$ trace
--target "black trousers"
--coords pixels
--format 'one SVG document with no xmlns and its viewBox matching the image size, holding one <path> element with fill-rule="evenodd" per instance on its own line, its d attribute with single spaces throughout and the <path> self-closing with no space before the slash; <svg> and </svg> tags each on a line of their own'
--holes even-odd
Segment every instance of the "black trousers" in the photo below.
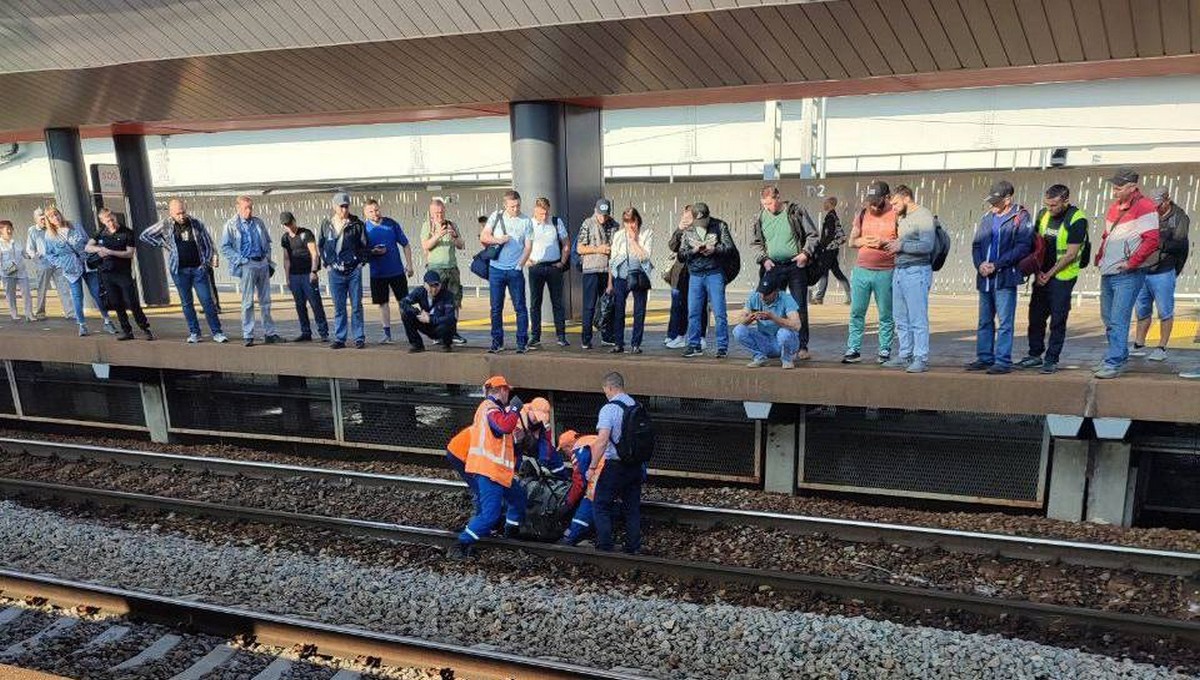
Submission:
<svg viewBox="0 0 1200 680">
<path fill-rule="evenodd" d="M 786 278 L 788 290 L 799 307 L 799 314 L 802 324 L 799 336 L 799 349 L 804 350 L 808 349 L 810 329 L 807 308 L 808 296 L 807 278 L 808 274 L 805 268 L 800 267 L 792 261 L 775 262 L 773 271 L 779 271 Z M 759 275 L 759 280 L 761 280 L 766 271 L 760 264 Z"/>
<path fill-rule="evenodd" d="M 445 347 L 450 347 L 456 331 L 456 321 L 451 321 L 436 325 L 418 320 L 415 312 L 410 309 L 405 309 L 401 315 L 401 321 L 410 346 L 424 348 L 422 334 L 429 337 Z"/>
<path fill-rule="evenodd" d="M 100 272 L 101 285 L 104 291 L 105 306 L 116 313 L 121 329 L 127 333 L 133 332 L 128 316 L 128 312 L 132 312 L 135 321 L 142 330 L 149 330 L 149 324 L 140 304 L 140 299 L 136 283 L 130 273 Z"/>
<path fill-rule="evenodd" d="M 204 269 L 205 269 L 214 306 L 219 314 L 221 312 L 221 308 L 219 298 L 219 294 L 215 279 L 215 272 L 213 267 L 205 265 Z"/>
<path fill-rule="evenodd" d="M 1029 348 L 1029 355 L 1037 357 L 1045 354 L 1044 361 L 1057 364 L 1064 345 L 1068 318 L 1071 307 L 1071 296 L 1076 280 L 1063 281 L 1055 278 L 1043 286 L 1034 285 L 1029 306 L 1029 326 L 1028 330 Z M 1049 320 L 1049 341 L 1046 343 L 1046 334 L 1047 320 Z"/>
<path fill-rule="evenodd" d="M 543 291 L 544 287 L 549 289 L 551 303 L 554 320 L 556 336 L 561 339 L 565 339 L 565 308 L 563 302 L 563 270 L 550 263 L 538 263 L 528 269 L 528 277 L 530 296 L 530 341 L 540 341 L 541 335 Z"/>
</svg>

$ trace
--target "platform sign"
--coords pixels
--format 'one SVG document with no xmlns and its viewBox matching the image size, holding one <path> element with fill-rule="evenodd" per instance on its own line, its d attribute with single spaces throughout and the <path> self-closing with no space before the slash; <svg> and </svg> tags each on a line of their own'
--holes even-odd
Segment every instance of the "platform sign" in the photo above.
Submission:
<svg viewBox="0 0 1200 680">
<path fill-rule="evenodd" d="M 100 195 L 125 197 L 119 167 L 115 164 L 94 164 L 91 166 L 93 183 L 93 192 Z"/>
</svg>

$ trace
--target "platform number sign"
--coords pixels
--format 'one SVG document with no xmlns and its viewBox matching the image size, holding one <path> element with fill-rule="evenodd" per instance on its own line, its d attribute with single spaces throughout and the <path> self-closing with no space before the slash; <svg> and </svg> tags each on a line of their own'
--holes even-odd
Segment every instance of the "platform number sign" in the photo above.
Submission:
<svg viewBox="0 0 1200 680">
<path fill-rule="evenodd" d="M 94 184 L 93 191 L 101 195 L 112 196 L 123 196 L 124 193 L 119 168 L 117 164 L 97 164 L 93 166 L 93 174 Z"/>
</svg>

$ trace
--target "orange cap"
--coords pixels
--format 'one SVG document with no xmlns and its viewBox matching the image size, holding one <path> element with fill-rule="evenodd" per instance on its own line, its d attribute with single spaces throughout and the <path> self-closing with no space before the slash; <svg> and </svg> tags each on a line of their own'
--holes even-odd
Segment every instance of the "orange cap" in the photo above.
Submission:
<svg viewBox="0 0 1200 680">
<path fill-rule="evenodd" d="M 511 389 L 511 386 L 503 376 L 499 375 L 495 375 L 488 378 L 485 382 L 483 386 L 485 389 L 506 388 Z"/>
<path fill-rule="evenodd" d="M 578 436 L 577 432 L 573 430 L 565 430 L 559 437 L 558 442 L 558 446 L 560 449 L 573 447 Z"/>
</svg>

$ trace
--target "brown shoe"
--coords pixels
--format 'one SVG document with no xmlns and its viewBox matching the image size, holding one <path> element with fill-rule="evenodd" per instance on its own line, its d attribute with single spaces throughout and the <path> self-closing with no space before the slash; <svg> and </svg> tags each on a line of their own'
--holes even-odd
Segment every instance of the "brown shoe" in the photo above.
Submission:
<svg viewBox="0 0 1200 680">
<path fill-rule="evenodd" d="M 795 361 L 807 361 L 811 360 L 812 356 L 809 350 L 805 349 L 801 349 L 796 352 L 795 357 L 794 356 Z"/>
</svg>

